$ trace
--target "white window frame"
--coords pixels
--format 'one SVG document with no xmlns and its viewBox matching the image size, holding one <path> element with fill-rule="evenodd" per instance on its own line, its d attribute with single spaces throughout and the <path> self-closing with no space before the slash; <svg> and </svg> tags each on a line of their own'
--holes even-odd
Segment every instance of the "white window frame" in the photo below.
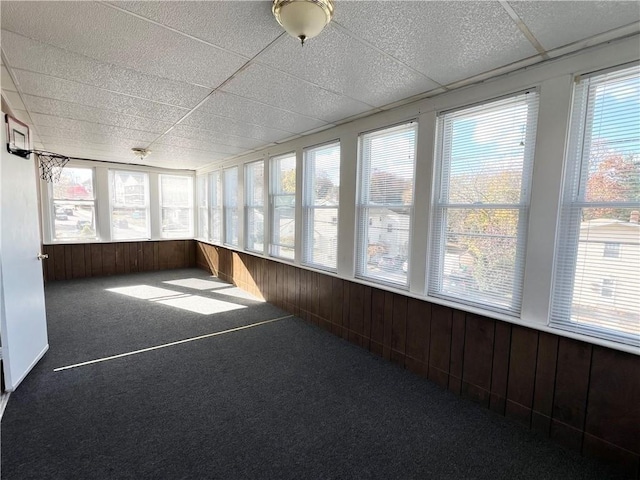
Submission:
<svg viewBox="0 0 640 480">
<path fill-rule="evenodd" d="M 96 172 L 95 168 L 82 165 L 76 165 L 72 164 L 61 168 L 66 169 L 70 169 L 91 170 L 92 184 L 93 200 L 59 199 L 54 198 L 54 182 L 47 183 L 47 187 L 50 229 L 49 232 L 52 243 L 78 243 L 97 242 L 101 240 L 100 235 L 99 219 L 97 199 L 98 199 Z M 90 237 L 56 238 L 55 224 L 56 216 L 56 203 L 65 204 L 65 203 L 93 205 L 94 223 L 94 227 L 95 235 Z"/>
<path fill-rule="evenodd" d="M 568 146 L 565 155 L 561 201 L 558 218 L 558 231 L 554 252 L 554 262 L 549 325 L 554 328 L 636 347 L 640 347 L 640 335 L 630 333 L 598 325 L 571 321 L 573 295 L 563 295 L 557 292 L 562 285 L 576 285 L 573 281 L 578 255 L 579 232 L 581 227 L 581 213 L 584 208 L 621 208 L 640 211 L 640 202 L 598 201 L 590 201 L 585 198 L 586 186 L 589 176 L 588 166 L 591 149 L 590 124 L 593 120 L 592 112 L 595 107 L 595 89 L 591 89 L 593 78 L 601 77 L 608 74 L 623 75 L 626 70 L 635 70 L 635 75 L 640 75 L 639 65 L 636 63 L 632 65 L 624 65 L 575 77 L 571 117 L 569 124 L 569 133 Z M 607 272 L 609 276 L 602 279 L 599 288 L 600 298 L 611 298 L 602 294 L 609 289 L 612 296 L 617 288 L 616 270 Z M 617 261 L 624 246 L 618 245 L 617 256 L 608 256 L 605 243 L 602 256 Z M 613 285 L 605 286 L 605 280 L 613 281 Z M 573 268 L 561 267 L 572 264 Z M 606 79 L 600 84 L 608 83 Z"/>
<path fill-rule="evenodd" d="M 196 181 L 196 209 L 197 213 L 196 230 L 196 239 L 209 240 L 209 181 L 208 175 L 204 174 L 196 175 L 195 183 Z"/>
<path fill-rule="evenodd" d="M 429 249 L 428 295 L 435 298 L 441 298 L 446 300 L 516 317 L 520 316 L 524 291 L 524 265 L 526 254 L 530 200 L 538 116 L 539 100 L 539 93 L 537 89 L 531 89 L 491 99 L 478 103 L 442 112 L 438 116 L 436 132 L 436 151 L 431 226 L 431 239 Z M 475 113 L 482 114 L 482 107 L 490 109 L 503 103 L 508 107 L 510 101 L 516 101 L 521 98 L 526 102 L 532 102 L 527 110 L 527 128 L 522 137 L 523 163 L 519 203 L 483 203 L 479 205 L 465 203 L 457 204 L 448 201 L 450 178 L 451 146 L 445 143 L 445 137 L 449 132 L 444 130 L 452 127 L 447 122 L 448 117 L 469 111 Z M 510 303 L 506 305 L 485 303 L 474 299 L 472 294 L 466 295 L 462 293 L 457 295 L 444 289 L 444 276 L 447 235 L 447 213 L 449 209 L 482 210 L 509 210 L 518 212 L 518 221 L 516 231 L 516 248 L 512 298 Z"/>
<path fill-rule="evenodd" d="M 161 239 L 181 239 L 194 238 L 194 175 L 185 175 L 174 173 L 160 173 L 158 176 L 158 192 L 159 214 L 158 223 Z M 162 180 L 169 177 L 184 178 L 189 180 L 188 184 L 189 192 L 187 205 L 183 207 L 165 206 L 163 203 Z M 179 208 L 188 210 L 188 232 L 183 235 L 178 235 L 174 236 L 163 232 L 162 212 L 164 208 Z"/>
<path fill-rule="evenodd" d="M 355 243 L 356 250 L 355 277 L 375 283 L 389 286 L 404 290 L 410 290 L 410 273 L 408 269 L 404 272 L 405 282 L 396 281 L 393 277 L 382 275 L 367 275 L 366 270 L 369 241 L 369 212 L 374 209 L 388 208 L 397 208 L 406 210 L 409 221 L 406 262 L 407 266 L 411 264 L 412 241 L 415 211 L 415 200 L 416 180 L 415 175 L 417 162 L 418 130 L 418 122 L 415 118 L 404 122 L 361 133 L 358 137 L 358 164 L 356 210 L 356 222 L 357 222 Z M 412 204 L 373 203 L 364 201 L 369 198 L 370 190 L 371 167 L 369 158 L 365 158 L 363 144 L 366 137 L 373 135 L 383 135 L 390 134 L 407 129 L 414 129 L 414 135 L 412 185 Z"/>
<path fill-rule="evenodd" d="M 229 227 L 234 217 L 239 221 L 238 195 L 239 167 L 233 166 L 223 170 L 223 228 L 224 244 L 233 247 L 238 247 L 240 239 L 239 232 L 239 226 L 236 222 L 235 230 Z M 228 178 L 235 173 L 236 183 L 232 186 L 228 185 Z M 235 239 L 230 236 L 233 231 L 235 231 Z"/>
<path fill-rule="evenodd" d="M 302 204 L 302 222 L 303 226 L 302 241 L 302 258 L 301 263 L 308 266 L 331 272 L 337 272 L 337 241 L 339 233 L 339 228 L 340 206 L 339 202 L 335 205 L 322 205 L 313 203 L 314 195 L 314 182 L 316 170 L 315 158 L 310 157 L 310 153 L 325 149 L 338 147 L 338 162 L 336 170 L 340 176 L 341 159 L 340 154 L 340 141 L 337 140 L 318 145 L 305 148 L 303 155 L 303 181 Z M 335 219 L 336 233 L 336 238 L 331 240 L 333 255 L 335 258 L 335 266 L 313 261 L 314 233 L 314 222 L 316 211 L 321 210 L 333 210 L 337 210 Z"/>
<path fill-rule="evenodd" d="M 269 210 L 270 228 L 269 251 L 270 256 L 294 262 L 297 239 L 295 234 L 296 230 L 295 220 L 297 211 L 296 192 L 282 193 L 279 184 L 279 175 L 277 174 L 279 162 L 282 160 L 292 158 L 296 161 L 296 154 L 294 151 L 269 158 Z M 277 204 L 280 198 L 289 197 L 293 199 L 293 204 L 287 208 L 292 208 L 294 214 L 293 227 L 294 235 L 292 244 L 285 244 L 274 241 L 279 232 L 275 224 L 276 219 L 280 217 L 276 216 Z M 280 254 L 282 248 L 291 249 L 294 253 L 291 257 Z M 297 184 L 298 170 L 296 164 L 295 168 L 296 178 L 296 186 Z"/>
<path fill-rule="evenodd" d="M 265 195 L 264 168 L 265 162 L 261 159 L 245 164 L 244 187 L 244 192 L 245 202 L 244 206 L 245 212 L 244 218 L 245 224 L 245 250 L 257 253 L 264 253 L 266 220 L 265 215 Z M 258 236 L 250 228 L 250 211 L 260 210 L 263 217 L 263 228 L 262 235 L 260 239 L 264 247 L 260 250 L 250 248 L 251 243 L 249 240 L 251 235 Z M 262 192 L 263 192 L 262 198 L 259 202 L 254 198 L 252 189 L 248 186 L 250 182 L 255 184 L 255 178 L 249 173 L 256 167 L 260 168 L 263 174 Z"/>
<path fill-rule="evenodd" d="M 223 199 L 222 176 L 222 171 L 218 170 L 207 173 L 209 211 L 208 213 L 209 227 L 209 241 L 216 244 L 222 244 L 223 234 Z"/>
<path fill-rule="evenodd" d="M 118 169 L 109 169 L 109 211 L 111 239 L 114 241 L 126 241 L 149 240 L 151 237 L 151 224 L 150 203 L 149 199 L 150 197 L 149 186 L 150 184 L 148 172 L 136 170 Z M 113 210 L 116 205 L 114 205 L 115 183 L 115 176 L 118 174 L 130 174 L 143 175 L 144 179 L 145 197 L 144 206 L 146 222 L 146 234 L 138 237 L 116 238 L 114 230 Z M 139 207 L 134 208 L 139 209 Z"/>
</svg>

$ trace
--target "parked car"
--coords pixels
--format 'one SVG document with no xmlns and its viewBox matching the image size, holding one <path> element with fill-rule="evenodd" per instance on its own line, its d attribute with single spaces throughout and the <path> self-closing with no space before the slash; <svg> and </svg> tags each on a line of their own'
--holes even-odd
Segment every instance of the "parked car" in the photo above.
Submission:
<svg viewBox="0 0 640 480">
<path fill-rule="evenodd" d="M 378 268 L 385 270 L 399 270 L 403 264 L 404 258 L 400 256 L 383 255 L 380 259 L 378 263 Z"/>
<path fill-rule="evenodd" d="M 78 220 L 76 226 L 77 230 L 81 231 L 86 227 L 92 228 L 91 227 L 91 222 L 88 220 Z"/>
<path fill-rule="evenodd" d="M 64 210 L 61 208 L 56 208 L 55 211 L 55 219 L 58 220 L 68 220 L 68 217 Z"/>
</svg>

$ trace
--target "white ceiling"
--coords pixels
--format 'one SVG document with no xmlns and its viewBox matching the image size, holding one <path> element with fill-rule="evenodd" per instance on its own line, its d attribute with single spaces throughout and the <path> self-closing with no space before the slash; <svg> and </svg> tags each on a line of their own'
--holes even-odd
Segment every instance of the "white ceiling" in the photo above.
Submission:
<svg viewBox="0 0 640 480">
<path fill-rule="evenodd" d="M 34 147 L 75 157 L 193 169 L 342 122 L 417 95 L 432 95 L 597 43 L 640 32 L 640 2 L 632 2 L 381 1 L 377 2 L 336 0 L 333 23 L 303 46 L 284 33 L 272 16 L 270 1 L 59 2 L 1 1 L 2 93 L 18 117 L 32 126 Z M 154 152 L 142 162 L 132 155 L 131 147 L 147 147 Z"/>
</svg>

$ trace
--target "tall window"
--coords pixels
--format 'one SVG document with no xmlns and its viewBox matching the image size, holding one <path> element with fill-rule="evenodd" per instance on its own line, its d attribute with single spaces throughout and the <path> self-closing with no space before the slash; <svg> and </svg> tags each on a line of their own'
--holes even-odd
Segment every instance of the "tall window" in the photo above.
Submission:
<svg viewBox="0 0 640 480">
<path fill-rule="evenodd" d="M 208 239 L 209 235 L 208 196 L 208 179 L 206 175 L 200 175 L 196 177 L 197 216 L 197 237 L 201 239 Z"/>
<path fill-rule="evenodd" d="M 263 253 L 264 247 L 264 161 L 258 161 L 246 165 L 244 182 L 245 190 L 245 203 L 246 241 L 245 245 L 247 250 Z"/>
<path fill-rule="evenodd" d="M 303 205 L 303 263 L 330 270 L 336 270 L 337 266 L 338 211 L 339 201 L 340 169 L 340 143 L 334 143 L 305 150 L 304 158 Z"/>
<path fill-rule="evenodd" d="M 410 123 L 361 135 L 360 140 L 359 192 L 357 210 L 358 228 L 356 276 L 406 287 L 409 258 L 409 244 L 413 211 L 413 200 L 417 123 Z"/>
<path fill-rule="evenodd" d="M 50 185 L 53 202 L 52 211 L 53 239 L 62 241 L 71 240 L 89 240 L 97 238 L 96 231 L 94 174 L 93 168 L 84 168 L 66 167 L 62 170 L 58 181 Z"/>
<path fill-rule="evenodd" d="M 222 188 L 221 175 L 219 171 L 209 173 L 209 192 L 210 224 L 209 241 L 216 243 L 221 243 L 222 239 Z"/>
<path fill-rule="evenodd" d="M 429 284 L 429 294 L 510 314 L 519 314 L 521 305 L 526 233 L 529 205 L 529 188 L 533 161 L 538 105 L 538 93 L 533 91 L 472 107 L 441 114 L 438 121 L 437 167 Z"/>
<path fill-rule="evenodd" d="M 640 346 L 640 67 L 635 67 L 583 77 L 576 84 L 565 171 L 563 195 L 556 252 L 554 285 L 550 322 L 552 326 Z"/>
<path fill-rule="evenodd" d="M 149 214 L 149 200 L 148 175 L 142 172 L 124 171 L 109 170 L 111 224 L 112 240 L 150 239 Z"/>
<path fill-rule="evenodd" d="M 167 175 L 162 174 L 160 178 L 161 222 L 161 234 L 162 238 L 184 238 L 193 236 L 193 178 L 189 176 Z"/>
<path fill-rule="evenodd" d="M 233 167 L 228 169 L 224 170 L 223 174 L 224 178 L 224 243 L 229 245 L 238 246 L 238 215 L 237 202 L 238 180 L 238 167 Z"/>
<path fill-rule="evenodd" d="M 271 158 L 270 190 L 271 224 L 271 232 L 270 253 L 274 256 L 289 259 L 294 259 L 295 235 L 295 204 L 296 182 L 296 157 L 294 153 Z"/>
</svg>

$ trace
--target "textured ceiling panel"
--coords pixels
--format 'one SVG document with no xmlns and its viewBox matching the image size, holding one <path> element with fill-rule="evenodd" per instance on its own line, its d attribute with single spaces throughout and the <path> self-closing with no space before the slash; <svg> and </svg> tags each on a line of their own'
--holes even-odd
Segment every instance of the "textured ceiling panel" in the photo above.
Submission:
<svg viewBox="0 0 640 480">
<path fill-rule="evenodd" d="M 156 149 L 158 144 L 187 149 L 199 150 L 205 153 L 209 152 L 213 154 L 224 154 L 227 156 L 239 154 L 247 149 L 223 144 L 216 144 L 214 138 L 211 138 L 210 141 L 195 139 L 184 138 L 184 137 L 169 134 L 163 136 L 156 141 L 151 147 L 152 150 Z"/>
<path fill-rule="evenodd" d="M 161 134 L 167 131 L 172 125 L 172 123 L 157 121 L 152 119 L 127 115 L 117 112 L 47 98 L 25 95 L 24 97 L 27 107 L 33 114 L 38 113 L 77 120 L 121 127 L 129 129 L 140 130 Z"/>
<path fill-rule="evenodd" d="M 340 2 L 340 8 L 336 8 L 335 20 L 353 33 L 416 69 L 441 84 L 446 84 L 467 78 L 533 55 L 536 51 L 498 2 L 435 2 L 427 1 L 405 2 L 354 2 Z"/>
<path fill-rule="evenodd" d="M 23 93 L 65 101 L 104 109 L 113 110 L 126 114 L 152 118 L 173 123 L 183 117 L 189 110 L 181 108 L 112 92 L 66 80 L 21 70 L 13 70 L 20 88 Z"/>
<path fill-rule="evenodd" d="M 260 140 L 245 137 L 230 135 L 224 133 L 196 128 L 186 125 L 179 124 L 174 127 L 169 134 L 184 138 L 213 142 L 245 149 L 252 149 L 265 144 L 265 142 Z"/>
<path fill-rule="evenodd" d="M 408 68 L 396 60 L 350 37 L 341 30 L 330 24 L 319 36 L 308 41 L 304 47 L 295 39 L 288 36 L 284 37 L 259 57 L 259 62 L 316 84 L 327 89 L 374 106 L 381 106 L 440 87 L 440 86 L 414 70 Z M 360 68 L 352 68 L 357 64 Z"/>
<path fill-rule="evenodd" d="M 119 146 L 129 149 L 135 147 L 144 146 L 144 143 L 136 139 L 125 138 L 118 136 L 110 136 L 102 133 L 86 132 L 78 130 L 68 130 L 56 127 L 41 126 L 37 128 L 42 140 L 47 147 L 47 137 L 54 137 L 58 139 L 60 143 L 69 140 L 73 140 L 84 143 L 89 144 L 93 143 L 106 145 Z"/>
<path fill-rule="evenodd" d="M 5 94 L 5 96 L 9 102 L 9 103 L 13 109 L 24 110 L 26 109 L 20 96 L 17 92 L 11 91 L 7 91 L 3 93 Z"/>
<path fill-rule="evenodd" d="M 237 53 L 250 57 L 254 55 L 283 32 L 272 14 L 270 2 L 264 1 L 193 2 L 141 1 L 139 2 L 110 2 L 118 7 L 135 13 L 162 24 Z"/>
<path fill-rule="evenodd" d="M 98 62 L 87 57 L 44 44 L 10 32 L 2 31 L 2 47 L 12 68 L 22 69 L 45 74 L 117 92 L 179 106 L 192 108 L 210 93 L 210 89 L 144 74 L 111 64 Z"/>
<path fill-rule="evenodd" d="M 3 91 L 17 91 L 12 79 L 9 74 L 8 70 L 5 66 L 1 66 L 1 75 L 0 79 L 1 85 Z M 4 37 L 3 40 L 4 42 Z"/>
<path fill-rule="evenodd" d="M 200 111 L 231 118 L 243 122 L 276 128 L 294 133 L 298 133 L 322 127 L 326 122 L 287 111 L 223 92 L 219 91 L 213 94 L 196 112 Z"/>
<path fill-rule="evenodd" d="M 157 133 L 134 130 L 118 127 L 74 120 L 39 114 L 32 114 L 32 119 L 38 131 L 42 132 L 44 127 L 49 127 L 72 133 L 83 134 L 99 134 L 108 137 L 115 137 L 137 141 L 142 144 L 150 143 L 158 137 Z"/>
<path fill-rule="evenodd" d="M 183 125 L 196 127 L 201 129 L 224 133 L 231 135 L 240 136 L 261 140 L 268 143 L 277 141 L 291 136 L 290 132 L 279 130 L 257 125 L 250 124 L 233 120 L 229 118 L 225 117 L 208 114 L 201 110 L 196 110 L 180 123 Z"/>
<path fill-rule="evenodd" d="M 371 106 L 325 90 L 294 78 L 261 65 L 255 65 L 250 66 L 224 86 L 222 90 L 235 94 L 305 115 L 331 122 L 362 113 L 372 109 Z"/>
<path fill-rule="evenodd" d="M 245 58 L 208 45 L 118 10 L 95 2 L 24 2 L 2 1 L 2 28 L 105 62 L 111 63 L 161 77 L 211 87 L 217 86 L 246 62 Z"/>
<path fill-rule="evenodd" d="M 640 4 L 636 2 L 590 1 L 538 1 L 534 2 L 509 2 L 513 8 L 544 48 L 548 50 L 581 40 L 640 20 Z"/>
</svg>

